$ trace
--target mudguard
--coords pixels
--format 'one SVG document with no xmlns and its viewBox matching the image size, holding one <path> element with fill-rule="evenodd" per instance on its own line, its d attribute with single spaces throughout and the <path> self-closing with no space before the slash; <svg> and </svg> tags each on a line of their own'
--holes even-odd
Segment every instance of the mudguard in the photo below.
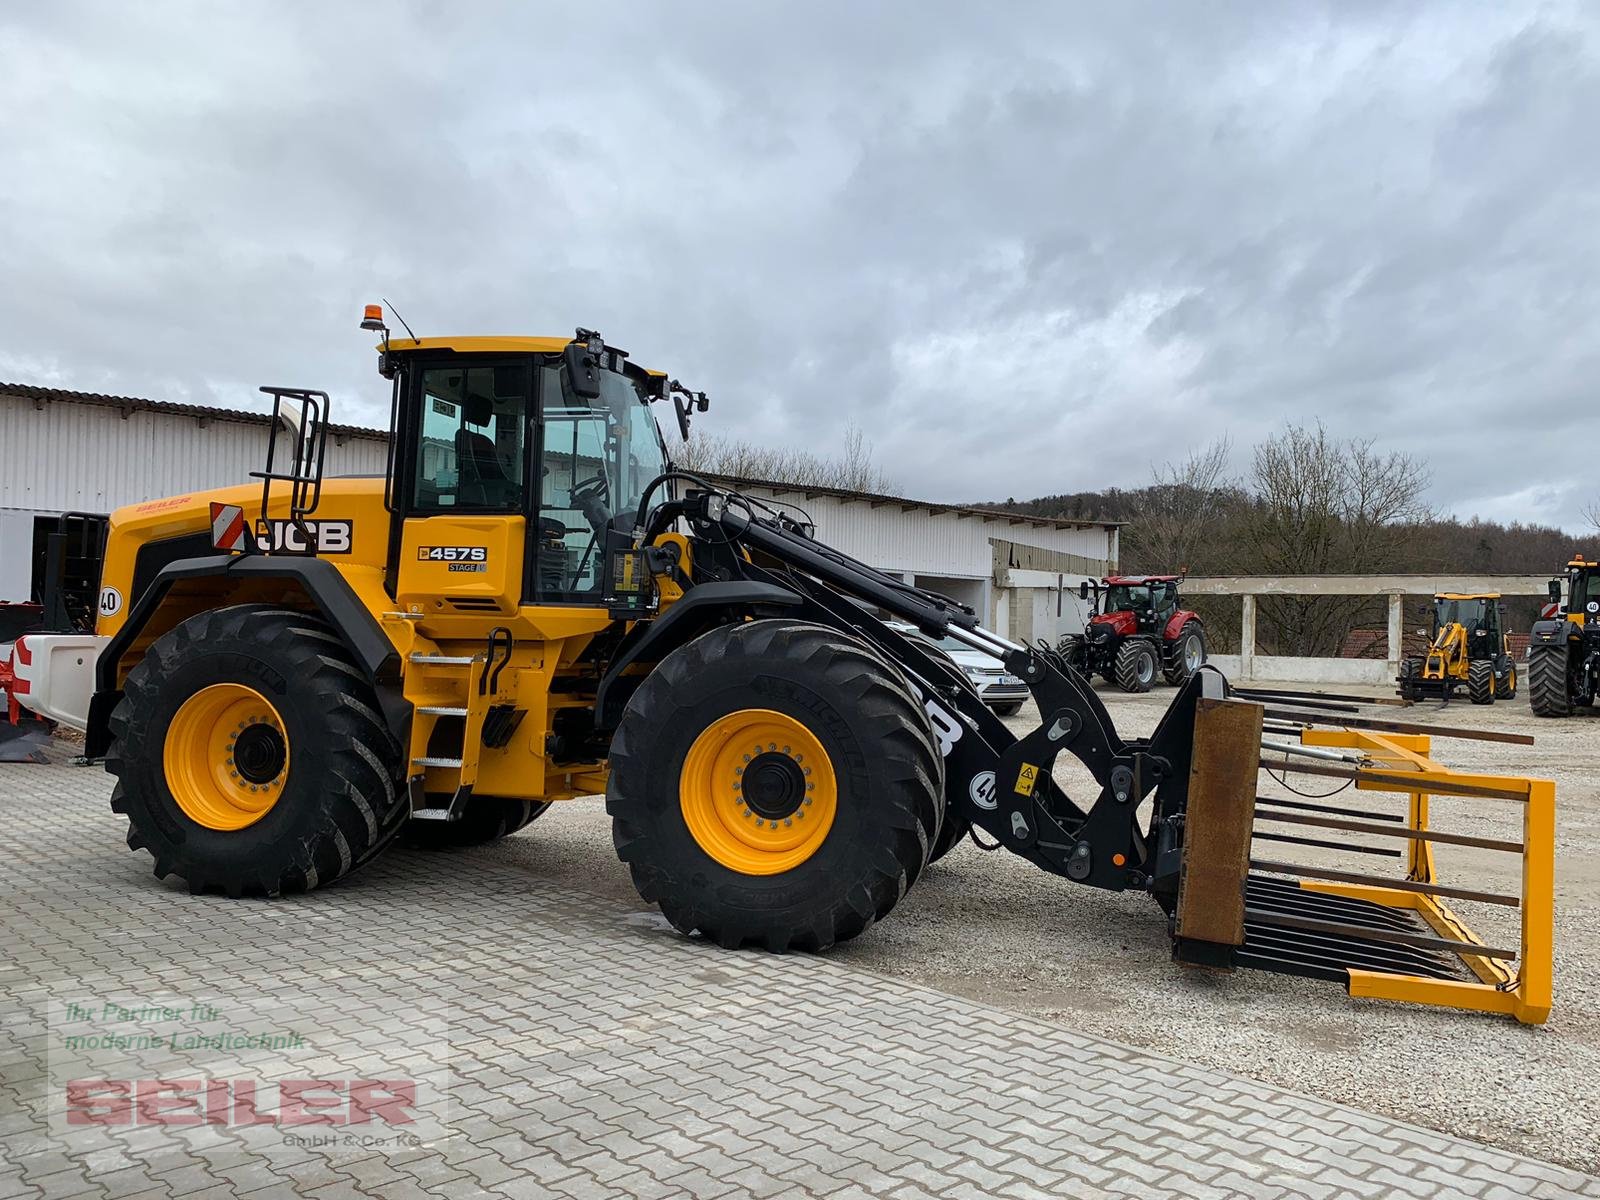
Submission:
<svg viewBox="0 0 1600 1200">
<path fill-rule="evenodd" d="M 625 674 L 630 666 L 640 662 L 655 662 L 723 620 L 729 612 L 747 613 L 764 609 L 776 610 L 794 608 L 802 603 L 801 597 L 790 589 L 771 584 L 741 580 L 703 583 L 692 587 L 654 620 L 636 625 L 619 646 L 597 688 L 595 706 L 595 729 L 603 731 L 615 729 L 633 689 L 626 681 L 637 682 L 637 677 Z"/>
<path fill-rule="evenodd" d="M 408 743 L 411 711 L 403 695 L 399 654 L 371 613 L 332 563 L 319 558 L 282 555 L 217 555 L 176 561 L 161 569 L 135 603 L 126 622 L 101 650 L 96 669 L 96 688 L 89 707 L 86 735 L 86 755 L 91 758 L 103 757 L 110 744 L 109 717 L 120 699 L 119 668 L 123 655 L 158 612 L 174 584 L 186 579 L 222 577 L 243 581 L 267 578 L 294 580 L 336 632 L 376 689 L 385 722 L 400 746 Z"/>
<path fill-rule="evenodd" d="M 1165 624 L 1163 632 L 1163 640 L 1167 642 L 1174 641 L 1179 635 L 1184 627 L 1192 621 L 1204 627 L 1197 613 L 1189 610 L 1176 610 Z"/>
<path fill-rule="evenodd" d="M 1565 644 L 1570 639 L 1581 635 L 1582 627 L 1573 622 L 1562 619 L 1551 620 L 1547 619 L 1534 622 L 1530 630 L 1530 646 Z"/>
</svg>

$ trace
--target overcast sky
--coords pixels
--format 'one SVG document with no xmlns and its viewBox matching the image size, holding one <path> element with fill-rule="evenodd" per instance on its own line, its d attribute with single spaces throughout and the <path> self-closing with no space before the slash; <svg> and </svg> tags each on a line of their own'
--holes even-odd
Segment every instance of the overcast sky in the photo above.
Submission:
<svg viewBox="0 0 1600 1200">
<path fill-rule="evenodd" d="M 995 498 L 1147 482 L 1151 467 L 1225 431 L 1245 468 L 1249 445 L 1291 420 L 1313 419 L 1427 459 L 1440 509 L 1584 527 L 1579 508 L 1600 494 L 1600 9 L 1561 4 L 847 4 L 421 5 L 54 3 L 0 7 L 0 379 L 246 408 L 262 382 L 326 388 L 339 421 L 385 425 L 387 397 L 359 307 L 386 294 L 420 333 L 565 333 L 582 324 L 714 397 L 703 426 L 753 440 L 835 449 L 853 419 L 901 491 L 928 499 Z"/>
</svg>

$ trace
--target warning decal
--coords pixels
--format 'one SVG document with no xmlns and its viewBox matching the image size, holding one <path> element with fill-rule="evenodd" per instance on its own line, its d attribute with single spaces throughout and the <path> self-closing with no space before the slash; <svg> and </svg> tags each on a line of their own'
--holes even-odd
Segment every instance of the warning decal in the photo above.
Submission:
<svg viewBox="0 0 1600 1200">
<path fill-rule="evenodd" d="M 243 549 L 242 542 L 245 529 L 243 507 L 211 502 L 210 513 L 214 548 L 226 551 Z"/>
<path fill-rule="evenodd" d="M 1023 763 L 1020 768 L 1014 791 L 1025 796 L 1032 796 L 1038 773 L 1038 767 L 1033 764 Z"/>
</svg>

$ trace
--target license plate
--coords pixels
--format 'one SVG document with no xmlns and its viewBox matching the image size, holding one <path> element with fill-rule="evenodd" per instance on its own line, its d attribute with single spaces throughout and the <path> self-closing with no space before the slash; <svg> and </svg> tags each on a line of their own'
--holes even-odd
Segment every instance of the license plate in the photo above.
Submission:
<svg viewBox="0 0 1600 1200">
<path fill-rule="evenodd" d="M 1007 686 L 1016 686 L 1022 683 L 1021 679 L 1012 675 L 1007 674 L 1001 675 L 998 682 L 1002 685 Z"/>
</svg>

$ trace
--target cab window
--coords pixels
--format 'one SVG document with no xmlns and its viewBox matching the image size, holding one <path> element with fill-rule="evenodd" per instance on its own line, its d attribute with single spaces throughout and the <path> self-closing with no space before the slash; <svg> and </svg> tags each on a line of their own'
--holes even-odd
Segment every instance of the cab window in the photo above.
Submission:
<svg viewBox="0 0 1600 1200">
<path fill-rule="evenodd" d="M 421 415 L 412 501 L 413 510 L 522 511 L 523 501 L 525 444 L 531 376 L 527 365 L 492 366 L 449 366 L 426 369 L 421 374 Z"/>
<path fill-rule="evenodd" d="M 542 369 L 542 445 L 540 466 L 536 593 L 541 600 L 590 603 L 600 596 L 607 559 L 607 534 L 630 535 L 644 488 L 665 469 L 665 451 L 648 404 L 632 383 L 616 372 L 601 371 L 601 396 L 584 398 L 572 392 L 564 367 L 552 365 Z"/>
</svg>

